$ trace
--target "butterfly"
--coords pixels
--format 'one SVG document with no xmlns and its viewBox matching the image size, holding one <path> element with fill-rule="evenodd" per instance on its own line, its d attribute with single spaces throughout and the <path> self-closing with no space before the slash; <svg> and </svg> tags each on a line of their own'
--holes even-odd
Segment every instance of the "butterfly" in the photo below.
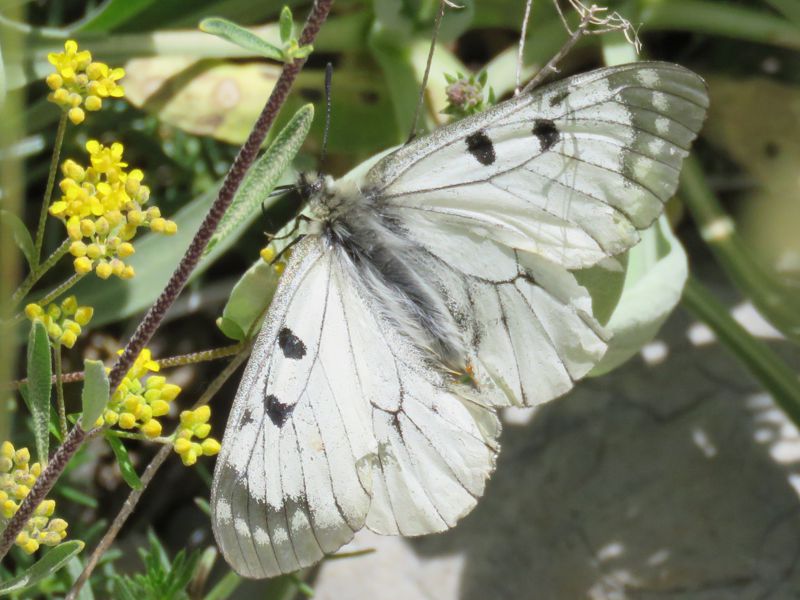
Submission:
<svg viewBox="0 0 800 600">
<path fill-rule="evenodd" d="M 496 410 L 509 405 L 531 406 L 563 395 L 601 359 L 608 345 L 608 334 L 592 313 L 592 298 L 573 273 L 602 263 L 632 247 L 675 192 L 682 163 L 705 118 L 708 102 L 706 85 L 698 75 L 673 63 L 643 62 L 592 71 L 537 88 L 408 143 L 372 164 L 340 179 L 322 178 L 304 184 L 312 223 L 293 250 L 236 395 L 215 469 L 211 500 L 213 528 L 222 554 L 243 577 L 266 578 L 312 565 L 351 540 L 363 526 L 381 534 L 418 535 L 447 530 L 475 507 L 495 466 L 500 428 Z"/>
</svg>

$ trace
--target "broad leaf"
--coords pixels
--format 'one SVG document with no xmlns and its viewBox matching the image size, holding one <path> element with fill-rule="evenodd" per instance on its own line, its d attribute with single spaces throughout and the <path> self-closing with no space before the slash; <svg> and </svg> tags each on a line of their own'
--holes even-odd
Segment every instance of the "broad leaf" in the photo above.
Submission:
<svg viewBox="0 0 800 600">
<path fill-rule="evenodd" d="M 629 251 L 627 267 L 622 294 L 606 326 L 613 334 L 608 350 L 598 365 L 591 371 L 591 375 L 601 375 L 617 367 L 635 355 L 642 347 L 653 339 L 664 322 L 680 300 L 688 274 L 688 265 L 685 251 L 671 230 L 667 218 L 663 216 L 648 229 L 642 232 L 642 241 Z"/>
<path fill-rule="evenodd" d="M 247 270 L 245 274 L 236 284 L 217 324 L 224 334 L 230 338 L 239 341 L 245 340 L 256 320 L 262 317 L 274 294 L 279 278 L 273 267 L 260 260 Z M 253 329 L 252 334 L 256 333 L 259 329 Z"/>
</svg>

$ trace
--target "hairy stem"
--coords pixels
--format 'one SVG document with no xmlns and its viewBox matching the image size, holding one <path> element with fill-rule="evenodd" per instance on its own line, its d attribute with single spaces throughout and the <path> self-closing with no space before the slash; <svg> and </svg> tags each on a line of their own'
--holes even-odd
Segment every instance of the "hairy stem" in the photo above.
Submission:
<svg viewBox="0 0 800 600">
<path fill-rule="evenodd" d="M 167 285 L 137 328 L 119 359 L 109 373 L 110 389 L 115 390 L 138 355 L 149 341 L 170 307 L 185 285 L 232 200 L 235 193 L 258 154 L 269 129 L 286 99 L 293 83 L 305 62 L 305 58 L 285 64 L 265 106 L 247 140 L 239 152 L 226 176 L 216 199 Z M 9 522 L 0 541 L 0 560 L 5 556 L 19 533 L 36 508 L 46 496 L 64 469 L 69 459 L 78 449 L 87 435 L 77 424 L 56 452 L 55 456 L 33 486 L 16 513 Z M 300 45 L 312 44 L 320 28 L 328 16 L 333 0 L 316 0 L 299 39 Z"/>
<path fill-rule="evenodd" d="M 40 263 L 38 267 L 30 272 L 11 296 L 11 306 L 15 307 L 28 293 L 39 279 L 63 257 L 68 253 L 71 242 L 71 239 L 66 239 L 44 262 Z"/>
<path fill-rule="evenodd" d="M 55 377 L 57 408 L 59 428 L 63 440 L 68 434 L 63 386 L 62 358 L 61 355 L 61 344 L 56 342 L 53 348 L 53 352 L 55 368 Z"/>
<path fill-rule="evenodd" d="M 147 487 L 170 453 L 173 447 L 171 443 L 163 446 L 148 465 L 140 478 L 142 485 L 140 489 L 132 490 L 122 507 L 107 531 L 96 547 L 87 561 L 83 571 L 73 585 L 65 600 L 75 600 L 104 553 L 108 550 L 123 526 L 132 513 Z M 192 408 L 194 409 L 209 402 L 227 380 L 239 367 L 249 355 L 250 343 L 240 345 L 239 352 L 220 374 L 213 381 Z"/>
<path fill-rule="evenodd" d="M 160 359 L 154 361 L 162 368 L 170 368 L 211 361 L 229 357 L 235 355 L 246 346 L 246 341 L 228 346 Z M 63 383 L 70 383 L 79 382 L 84 380 L 84 373 L 82 370 L 63 374 L 62 379 Z M 7 389 L 16 390 L 28 382 L 27 378 L 23 378 L 18 380 L 12 381 Z M 54 384 L 57 381 L 53 375 L 50 381 Z"/>
<path fill-rule="evenodd" d="M 35 241 L 35 268 L 38 270 L 47 219 L 51 196 L 53 191 L 55 179 L 58 169 L 60 154 L 63 143 L 67 122 L 67 112 L 63 110 L 58 124 L 47 182 L 36 232 Z"/>
</svg>

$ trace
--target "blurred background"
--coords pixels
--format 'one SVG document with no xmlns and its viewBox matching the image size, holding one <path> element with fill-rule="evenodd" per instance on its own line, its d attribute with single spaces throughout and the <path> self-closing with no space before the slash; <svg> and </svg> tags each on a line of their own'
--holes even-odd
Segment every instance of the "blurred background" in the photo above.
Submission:
<svg viewBox="0 0 800 600">
<path fill-rule="evenodd" d="M 629 274 L 625 286 L 640 295 L 628 312 L 647 305 L 651 312 L 632 334 L 629 314 L 614 315 L 632 338 L 615 361 L 571 394 L 535 411 L 509 411 L 499 466 L 478 509 L 452 532 L 414 541 L 359 535 L 350 549 L 376 552 L 327 562 L 309 572 L 268 582 L 242 582 L 208 549 L 214 544 L 205 507 L 214 458 L 186 467 L 174 455 L 166 460 L 80 597 L 120 598 L 119 576 L 157 578 L 139 555 L 145 551 L 170 572 L 181 549 L 200 561 L 173 594 L 140 591 L 139 598 L 289 598 L 315 591 L 318 598 L 740 599 L 800 597 L 800 514 L 798 462 L 800 295 L 800 0 L 628 0 L 606 5 L 631 23 L 643 45 L 638 57 L 621 32 L 584 37 L 560 65 L 564 75 L 621 62 L 654 59 L 676 62 L 700 73 L 709 83 L 710 113 L 667 217 L 677 239 L 662 231 L 646 264 L 657 275 Z M 176 266 L 280 72 L 280 66 L 196 28 L 205 17 L 225 17 L 278 44 L 281 2 L 242 0 L 6 0 L 0 4 L 2 47 L 2 205 L 35 231 L 61 111 L 47 99 L 48 52 L 61 52 L 68 38 L 108 65 L 125 68 L 124 98 L 109 98 L 79 126 L 67 126 L 61 157 L 84 158 L 87 140 L 124 143 L 126 162 L 143 171 L 153 202 L 179 226 L 176 236 L 142 235 L 130 260 L 137 273 L 131 280 L 85 277 L 72 290 L 80 304 L 95 308 L 90 328 L 63 357 L 63 372 L 79 371 L 86 356 L 108 361 L 125 342 Z M 334 64 L 327 171 L 337 176 L 408 136 L 439 2 L 431 0 L 337 0 L 273 132 L 306 102 L 314 103 L 317 117 L 282 184 L 317 166 L 322 142 L 324 67 Z M 514 93 L 518 46 L 525 8 L 523 0 L 463 0 L 444 17 L 427 89 L 421 128 L 431 129 L 448 121 L 445 75 L 487 73 L 486 87 L 500 100 Z M 149 347 L 158 358 L 232 345 L 216 323 L 240 276 L 258 260 L 268 232 L 277 232 L 296 209 L 288 200 L 272 198 L 208 255 Z M 85 552 L 36 588 L 11 597 L 62 598 L 131 490 L 110 447 L 99 437 L 80 451 L 52 493 L 73 538 L 86 541 Z M 527 31 L 522 76 L 527 80 L 569 37 L 550 0 L 535 0 Z M 169 381 L 181 386 L 180 408 L 189 408 L 227 364 L 219 360 L 169 369 Z M 33 447 L 30 418 L 18 394 L 1 390 L 0 439 Z M 0 383 L 24 376 L 26 329 L 2 340 Z M 4 298 L 25 278 L 25 266 L 4 228 L 0 267 Z M 212 433 L 220 439 L 239 377 L 236 372 L 212 401 Z M 129 464 L 141 474 L 158 449 L 156 443 L 126 442 Z M 34 298 L 71 275 L 70 260 L 64 260 L 35 285 Z M 51 218 L 43 239 L 45 256 L 64 240 L 63 226 Z M 80 410 L 80 387 L 65 386 L 67 413 Z M 299 30 L 310 3 L 288 0 Z M 6 567 L 6 576 L 32 563 L 18 551 Z M 562 4 L 574 27 L 577 18 L 568 3 Z"/>
</svg>

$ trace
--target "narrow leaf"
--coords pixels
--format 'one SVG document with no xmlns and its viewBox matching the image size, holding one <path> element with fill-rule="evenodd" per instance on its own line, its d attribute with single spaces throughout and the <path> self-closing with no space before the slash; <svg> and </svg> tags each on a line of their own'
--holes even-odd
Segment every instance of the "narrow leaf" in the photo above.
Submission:
<svg viewBox="0 0 800 600">
<path fill-rule="evenodd" d="M 281 49 L 267 42 L 258 36 L 246 29 L 224 18 L 211 17 L 201 21 L 199 25 L 200 30 L 224 39 L 244 49 L 258 54 L 270 59 L 283 62 L 283 53 Z"/>
<path fill-rule="evenodd" d="M 126 483 L 133 489 L 138 490 L 142 488 L 142 484 L 140 479 L 133 466 L 127 451 L 121 440 L 111 432 L 105 431 L 105 437 L 114 453 L 120 468 L 122 476 Z"/>
<path fill-rule="evenodd" d="M 205 253 L 209 252 L 218 242 L 226 237 L 253 213 L 259 209 L 261 202 L 267 198 L 285 170 L 291 163 L 306 137 L 313 120 L 314 109 L 312 104 L 306 104 L 297 111 L 259 159 L 252 166 L 222 220 L 216 232 L 209 242 Z"/>
<path fill-rule="evenodd" d="M 91 360 L 85 360 L 84 373 L 84 383 L 82 393 L 82 415 L 80 421 L 81 428 L 86 431 L 92 428 L 97 420 L 102 414 L 109 400 L 109 382 L 104 365 L 101 361 Z"/>
<path fill-rule="evenodd" d="M 34 270 L 36 260 L 34 243 L 28 230 L 24 224 L 17 216 L 10 212 L 4 209 L 0 211 L 0 224 L 10 234 L 25 257 L 30 268 Z"/>
<path fill-rule="evenodd" d="M 49 577 L 63 567 L 72 557 L 77 555 L 84 548 L 84 543 L 79 540 L 73 540 L 59 544 L 45 553 L 43 557 L 33 565 L 25 569 L 24 573 L 0 583 L 0 596 L 22 591 L 37 584 L 44 579 Z"/>
<path fill-rule="evenodd" d="M 285 43 L 289 42 L 293 36 L 294 24 L 293 25 L 292 12 L 288 6 L 284 6 L 281 12 L 279 20 L 279 26 L 281 41 Z"/>
<path fill-rule="evenodd" d="M 28 381 L 27 392 L 29 405 L 32 415 L 35 440 L 38 460 L 41 464 L 45 464 L 49 457 L 49 437 L 48 428 L 50 419 L 51 381 L 52 372 L 50 344 L 47 332 L 43 323 L 37 320 L 32 323 L 28 341 L 27 358 L 27 373 Z"/>
</svg>

